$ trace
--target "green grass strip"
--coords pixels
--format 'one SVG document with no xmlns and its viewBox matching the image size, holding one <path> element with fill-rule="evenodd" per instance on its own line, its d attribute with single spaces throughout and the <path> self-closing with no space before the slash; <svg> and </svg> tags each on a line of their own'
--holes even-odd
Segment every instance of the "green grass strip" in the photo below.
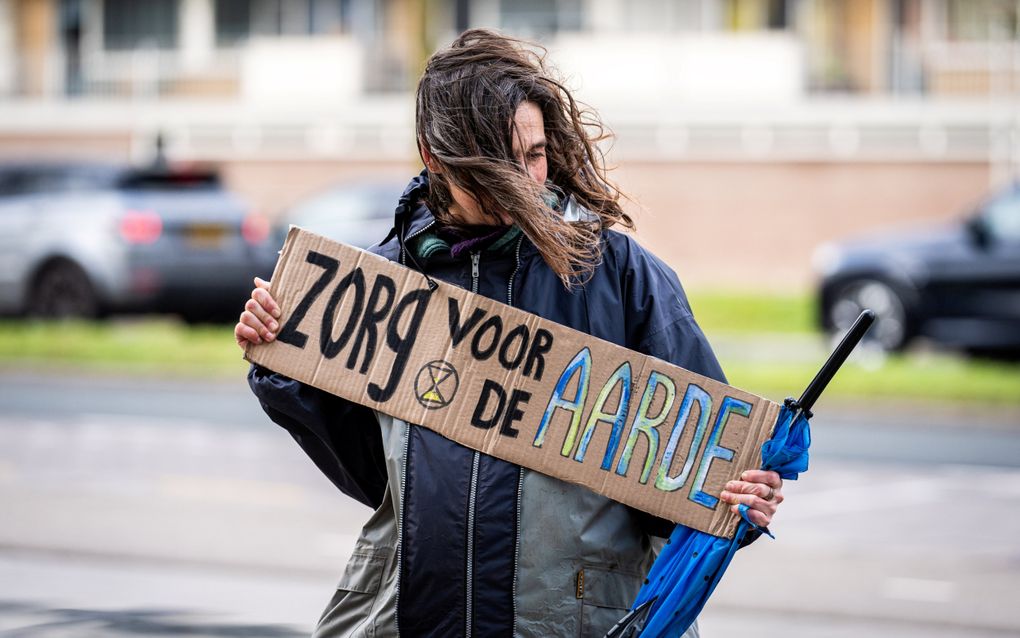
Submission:
<svg viewBox="0 0 1020 638">
<path fill-rule="evenodd" d="M 0 321 L 0 362 L 8 369 L 17 365 L 79 367 L 103 371 L 129 373 L 162 373 L 218 376 L 243 373 L 248 367 L 234 341 L 231 328 L 224 326 L 190 326 L 173 320 L 139 320 L 107 322 L 68 322 Z"/>
<path fill-rule="evenodd" d="M 696 320 L 707 334 L 730 333 L 804 333 L 816 331 L 815 302 L 812 296 L 804 292 L 787 294 L 697 290 L 689 293 L 689 301 Z"/>
<path fill-rule="evenodd" d="M 171 320 L 142 320 L 103 322 L 40 322 L 0 320 L 0 365 L 7 370 L 60 368 L 113 374 L 184 375 L 201 378 L 243 375 L 248 368 L 234 342 L 231 326 L 190 326 Z M 845 365 L 826 392 L 826 397 L 856 399 L 880 398 L 919 401 L 987 403 L 1010 406 L 1020 406 L 1020 365 L 974 360 L 946 354 L 916 353 L 889 357 L 865 367 L 853 360 Z M 723 354 L 722 362 L 731 384 L 774 400 L 800 393 L 823 362 L 821 352 L 818 361 L 804 361 L 803 357 L 777 361 Z M 769 334 L 740 336 L 743 340 L 769 342 Z M 759 305 L 767 315 L 773 304 L 763 303 Z M 744 308 L 755 306 L 758 302 L 745 304 Z M 740 325 L 733 319 L 728 325 Z"/>
<path fill-rule="evenodd" d="M 959 356 L 920 353 L 887 357 L 882 363 L 874 362 L 866 366 L 851 361 L 844 365 L 825 392 L 827 398 L 902 400 L 918 402 L 960 402 L 994 404 L 1000 406 L 1020 406 L 1020 365 L 968 359 Z M 797 362 L 751 362 L 725 359 L 722 363 L 731 384 L 746 390 L 777 401 L 791 395 L 798 396 L 821 366 Z"/>
</svg>

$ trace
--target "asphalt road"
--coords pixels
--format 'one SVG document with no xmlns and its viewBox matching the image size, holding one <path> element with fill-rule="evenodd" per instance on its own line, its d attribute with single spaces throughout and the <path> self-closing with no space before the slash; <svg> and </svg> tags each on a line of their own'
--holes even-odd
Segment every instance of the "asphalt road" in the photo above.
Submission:
<svg viewBox="0 0 1020 638">
<path fill-rule="evenodd" d="M 243 382 L 191 383 L 177 381 L 0 374 L 0 635 L 29 637 L 178 635 L 277 637 L 307 635 L 337 579 L 367 509 L 340 496 L 285 434 L 264 417 Z M 1020 423 L 1015 413 L 821 406 L 813 425 L 812 469 L 800 482 L 787 484 L 788 499 L 772 528 L 778 536 L 741 551 L 702 617 L 702 634 L 709 638 L 732 636 L 1012 636 L 1020 632 L 1020 463 Z"/>
</svg>

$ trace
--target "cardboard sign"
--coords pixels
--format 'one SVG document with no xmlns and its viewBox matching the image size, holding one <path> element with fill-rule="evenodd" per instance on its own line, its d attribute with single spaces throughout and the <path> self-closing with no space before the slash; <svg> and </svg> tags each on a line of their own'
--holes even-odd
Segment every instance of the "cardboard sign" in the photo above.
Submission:
<svg viewBox="0 0 1020 638">
<path fill-rule="evenodd" d="M 721 537 L 733 537 L 738 519 L 717 497 L 726 482 L 759 465 L 761 444 L 770 437 L 780 406 L 762 398 L 442 282 L 431 292 L 422 274 L 366 252 L 292 227 L 272 279 L 272 294 L 283 310 L 276 342 L 247 347 L 247 360 L 347 399 L 432 430 L 467 447 L 588 488 L 619 502 Z"/>
</svg>

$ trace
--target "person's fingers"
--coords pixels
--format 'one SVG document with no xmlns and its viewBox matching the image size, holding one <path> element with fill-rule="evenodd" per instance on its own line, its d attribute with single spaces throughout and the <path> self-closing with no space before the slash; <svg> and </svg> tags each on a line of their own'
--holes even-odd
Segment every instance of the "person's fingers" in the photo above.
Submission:
<svg viewBox="0 0 1020 638">
<path fill-rule="evenodd" d="M 275 334 L 267 328 L 261 317 L 257 313 L 252 310 L 250 306 L 255 306 L 259 305 L 252 299 L 249 299 L 245 306 L 245 311 L 241 313 L 241 323 L 255 331 L 261 341 L 271 341 L 276 338 Z M 262 310 L 262 316 L 266 312 Z"/>
<path fill-rule="evenodd" d="M 783 500 L 782 491 L 782 482 L 780 479 L 777 486 L 761 482 L 737 481 L 730 481 L 723 487 L 727 491 L 738 494 L 753 494 L 767 501 L 775 501 L 777 504 Z"/>
<path fill-rule="evenodd" d="M 781 487 L 777 489 L 765 483 L 753 483 L 745 481 L 731 481 L 726 484 L 725 489 L 720 495 L 720 499 L 731 505 L 731 511 L 739 513 L 738 506 L 742 504 L 761 514 L 765 523 L 760 523 L 756 516 L 751 519 L 760 525 L 766 525 L 770 522 L 783 498 Z"/>
<path fill-rule="evenodd" d="M 760 525 L 767 525 L 775 513 L 778 504 L 774 501 L 766 501 L 754 494 L 737 494 L 727 491 L 723 491 L 720 496 L 721 500 L 730 504 L 731 511 L 736 514 L 739 513 L 739 505 L 743 504 L 749 507 L 749 517 L 751 512 L 756 512 L 762 516 L 751 516 L 753 521 Z M 764 524 L 758 521 L 765 520 Z"/>
<path fill-rule="evenodd" d="M 778 504 L 775 497 L 773 500 L 766 500 L 757 492 L 761 491 L 757 488 L 753 488 L 753 491 L 747 492 L 736 492 L 725 490 L 720 494 L 720 499 L 732 505 L 743 504 L 758 510 L 770 513 L 775 511 Z"/>
<path fill-rule="evenodd" d="M 252 291 L 251 298 L 254 300 L 268 313 L 274 318 L 279 318 L 281 313 L 278 305 L 269 293 L 268 289 L 258 286 Z"/>
<path fill-rule="evenodd" d="M 777 489 L 781 488 L 783 483 L 779 474 L 773 471 L 757 470 L 746 470 L 741 474 L 740 479 L 747 482 L 754 483 L 762 483 Z"/>
<path fill-rule="evenodd" d="M 270 289 L 271 281 L 264 280 L 259 277 L 254 277 L 254 283 L 256 287 L 264 289 L 268 291 Z"/>
<path fill-rule="evenodd" d="M 256 299 L 249 299 L 245 305 L 245 314 L 251 314 L 257 322 L 250 321 L 246 321 L 243 314 L 241 321 L 255 328 L 263 339 L 270 342 L 275 337 L 275 333 L 278 328 L 277 322 L 273 319 L 262 305 Z"/>
<path fill-rule="evenodd" d="M 248 343 L 258 344 L 263 343 L 256 329 L 253 328 L 240 321 L 236 324 L 234 332 L 236 341 L 239 347 L 245 349 Z"/>
<path fill-rule="evenodd" d="M 752 522 L 760 527 L 767 527 L 771 522 L 771 517 L 762 512 L 753 509 L 749 509 L 747 515 Z M 737 509 L 735 505 L 732 509 L 737 514 Z"/>
</svg>

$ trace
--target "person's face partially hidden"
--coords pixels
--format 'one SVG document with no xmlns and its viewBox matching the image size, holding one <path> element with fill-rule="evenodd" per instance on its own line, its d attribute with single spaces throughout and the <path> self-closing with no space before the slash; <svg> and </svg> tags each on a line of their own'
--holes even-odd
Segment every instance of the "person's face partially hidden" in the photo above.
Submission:
<svg viewBox="0 0 1020 638">
<path fill-rule="evenodd" d="M 526 169 L 531 178 L 538 184 L 544 184 L 547 178 L 547 170 L 546 143 L 543 114 L 539 106 L 533 102 L 524 102 L 519 105 L 514 115 L 515 134 L 513 142 L 513 149 L 515 157 Z"/>
<path fill-rule="evenodd" d="M 548 168 L 547 164 L 544 119 L 540 107 L 533 102 L 524 101 L 518 107 L 514 116 L 514 128 L 513 151 L 516 159 L 527 171 L 530 177 L 538 184 L 544 184 L 547 178 Z M 455 185 L 449 184 L 453 202 L 450 207 L 450 213 L 461 223 L 466 225 L 493 224 L 492 218 L 484 215 L 477 201 L 466 192 Z M 509 225 L 513 222 L 508 216 L 496 212 L 503 224 Z M 429 169 L 434 172 L 438 172 L 435 167 L 430 165 Z"/>
</svg>

